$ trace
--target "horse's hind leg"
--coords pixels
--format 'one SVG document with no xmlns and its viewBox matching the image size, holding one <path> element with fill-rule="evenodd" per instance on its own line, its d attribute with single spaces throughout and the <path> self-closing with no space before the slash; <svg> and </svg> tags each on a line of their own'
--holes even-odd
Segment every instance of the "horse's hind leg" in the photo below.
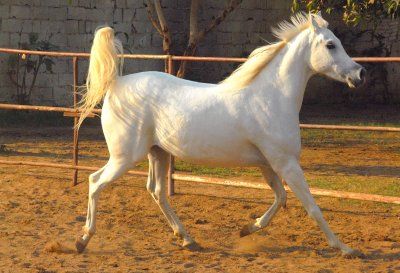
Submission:
<svg viewBox="0 0 400 273">
<path fill-rule="evenodd" d="M 169 224 L 173 230 L 175 235 L 183 239 L 183 247 L 192 250 L 196 250 L 200 248 L 195 241 L 189 236 L 179 219 L 171 207 L 166 196 L 166 177 L 168 168 L 169 160 L 169 154 L 160 148 L 154 145 L 151 149 L 148 155 L 149 161 L 149 173 L 147 185 L 147 189 L 158 205 L 165 216 Z"/>
<path fill-rule="evenodd" d="M 267 226 L 279 209 L 286 204 L 286 199 L 287 195 L 285 190 L 279 178 L 275 172 L 269 167 L 262 167 L 261 170 L 264 177 L 267 182 L 273 191 L 275 195 L 275 199 L 272 205 L 266 213 L 259 218 L 257 218 L 256 223 L 245 226 L 241 231 L 240 234 L 241 237 L 248 235 L 258 230 Z"/>
<path fill-rule="evenodd" d="M 96 213 L 99 194 L 107 185 L 119 177 L 129 169 L 133 165 L 131 161 L 116 159 L 110 156 L 108 163 L 102 168 L 89 176 L 89 195 L 87 217 L 86 223 L 83 229 L 83 235 L 77 238 L 76 243 L 76 248 L 79 253 L 83 252 L 92 236 L 94 235 L 96 226 Z"/>
</svg>

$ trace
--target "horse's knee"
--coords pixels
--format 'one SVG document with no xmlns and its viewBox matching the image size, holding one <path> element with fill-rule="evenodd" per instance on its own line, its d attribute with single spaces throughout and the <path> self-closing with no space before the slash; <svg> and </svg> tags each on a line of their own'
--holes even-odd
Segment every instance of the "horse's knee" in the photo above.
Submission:
<svg viewBox="0 0 400 273">
<path fill-rule="evenodd" d="M 96 198 L 99 194 L 109 183 L 113 181 L 113 177 L 102 177 L 100 178 L 96 176 L 90 176 L 89 179 L 89 196 L 92 198 Z"/>
<path fill-rule="evenodd" d="M 89 177 L 89 184 L 91 184 L 96 183 L 99 178 L 104 171 L 105 167 L 103 167 L 103 168 L 95 172 L 90 174 Z"/>
<path fill-rule="evenodd" d="M 96 174 L 95 173 L 90 175 L 89 176 L 89 195 L 94 195 L 92 194 L 96 192 L 98 187 L 97 182 L 98 178 Z"/>
</svg>

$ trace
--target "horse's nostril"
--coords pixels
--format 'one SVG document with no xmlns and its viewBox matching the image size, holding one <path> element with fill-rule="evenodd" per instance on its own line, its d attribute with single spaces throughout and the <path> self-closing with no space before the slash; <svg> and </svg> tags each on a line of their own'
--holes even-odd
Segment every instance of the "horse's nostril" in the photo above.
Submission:
<svg viewBox="0 0 400 273">
<path fill-rule="evenodd" d="M 361 68 L 360 73 L 360 79 L 363 80 L 365 79 L 366 75 L 366 69 L 365 68 Z"/>
</svg>

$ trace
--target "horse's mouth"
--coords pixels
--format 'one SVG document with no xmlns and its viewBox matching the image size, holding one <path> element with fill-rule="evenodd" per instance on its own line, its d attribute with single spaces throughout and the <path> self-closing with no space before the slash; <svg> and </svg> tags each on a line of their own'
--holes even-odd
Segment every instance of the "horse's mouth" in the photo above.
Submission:
<svg viewBox="0 0 400 273">
<path fill-rule="evenodd" d="M 360 79 L 353 79 L 349 77 L 347 77 L 346 80 L 347 85 L 351 88 L 357 88 L 365 84 L 366 80 L 365 81 L 365 77 L 363 77 Z"/>
<path fill-rule="evenodd" d="M 347 82 L 348 86 L 351 88 L 356 88 L 356 87 L 350 79 L 348 78 L 346 82 Z"/>
</svg>

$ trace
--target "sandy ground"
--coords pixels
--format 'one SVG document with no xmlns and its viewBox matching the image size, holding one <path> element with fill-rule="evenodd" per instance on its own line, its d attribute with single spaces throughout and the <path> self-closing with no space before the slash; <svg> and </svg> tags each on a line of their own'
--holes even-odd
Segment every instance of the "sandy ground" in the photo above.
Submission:
<svg viewBox="0 0 400 273">
<path fill-rule="evenodd" d="M 364 253 L 364 257 L 351 259 L 345 258 L 337 251 L 328 246 L 322 233 L 293 196 L 289 193 L 288 208 L 279 212 L 270 225 L 261 231 L 243 238 L 239 238 L 240 229 L 264 213 L 273 202 L 273 195 L 271 191 L 178 182 L 176 189 L 178 193 L 169 200 L 189 232 L 204 249 L 195 253 L 181 249 L 179 240 L 175 237 L 159 209 L 145 189 L 145 177 L 126 176 L 116 181 L 101 194 L 99 206 L 97 232 L 83 254 L 77 254 L 74 249 L 74 241 L 85 221 L 88 187 L 86 181 L 88 173 L 80 173 L 80 184 L 71 187 L 71 171 L 65 170 L 0 165 L 0 272 L 228 272 L 400 272 L 400 206 L 367 202 L 321 197 L 317 201 L 330 225 L 342 241 Z M 3 139 L 10 148 L 16 143 L 25 147 L 25 153 L 19 151 L 0 153 L 2 159 L 22 160 L 29 156 L 42 161 L 50 157 L 55 162 L 65 161 L 69 156 L 68 138 L 48 132 L 52 140 L 37 137 L 34 143 L 20 137 L 20 132 Z M 86 158 L 90 163 L 98 164 L 97 160 L 106 158 L 106 152 L 96 158 Z"/>
</svg>

